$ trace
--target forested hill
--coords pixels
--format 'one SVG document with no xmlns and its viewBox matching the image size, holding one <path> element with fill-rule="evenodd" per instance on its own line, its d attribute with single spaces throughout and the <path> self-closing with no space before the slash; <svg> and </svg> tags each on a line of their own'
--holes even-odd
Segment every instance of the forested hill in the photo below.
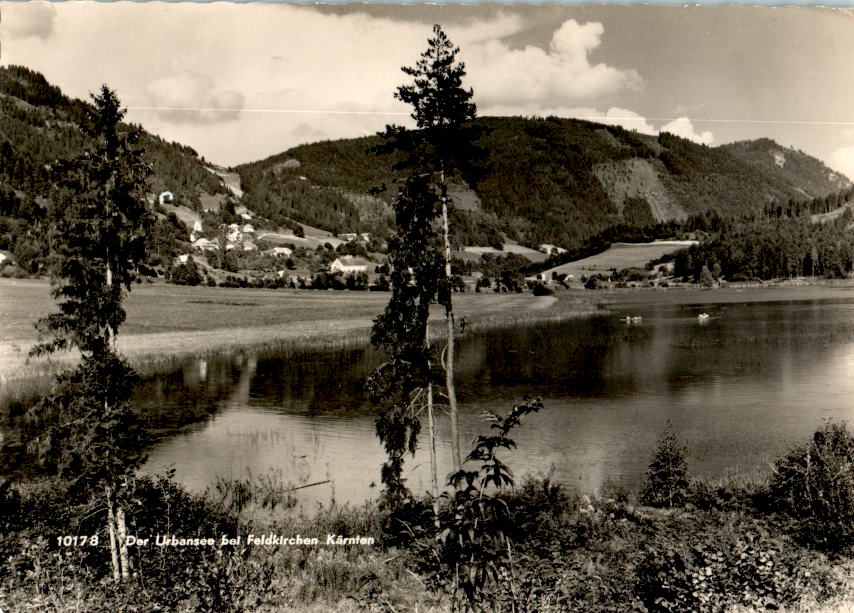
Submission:
<svg viewBox="0 0 854 613">
<path fill-rule="evenodd" d="M 851 183 L 810 156 L 763 139 L 708 148 L 666 133 L 656 137 L 580 120 L 485 117 L 477 121 L 482 158 L 476 166 L 452 181 L 454 242 L 458 245 L 500 245 L 510 239 L 532 247 L 547 242 L 572 250 L 617 224 L 642 228 L 658 221 L 686 219 L 691 214 L 714 209 L 729 219 L 793 208 L 822 197 L 835 206 L 845 198 Z M 244 193 L 242 203 L 275 226 L 292 226 L 299 222 L 334 232 L 371 232 L 385 236 L 391 229 L 390 200 L 394 192 L 393 159 L 370 152 L 378 137 L 319 142 L 296 147 L 270 158 L 238 167 Z M 0 68 L 0 246 L 25 261 L 38 251 L 38 235 L 32 223 L 49 199 L 51 180 L 48 168 L 54 160 L 74 157 L 86 143 L 79 126 L 86 116 L 87 103 L 69 98 L 35 71 L 15 66 Z M 154 171 L 150 183 L 151 195 L 169 189 L 177 202 L 196 209 L 224 200 L 227 188 L 190 146 L 167 142 L 143 130 L 140 142 Z M 383 184 L 391 189 L 371 194 Z"/>
<path fill-rule="evenodd" d="M 478 143 L 485 153 L 485 162 L 458 181 L 455 197 L 465 229 L 458 232 L 458 242 L 465 244 L 489 244 L 498 232 L 525 244 L 552 243 L 569 248 L 617 223 L 641 226 L 656 221 L 681 220 L 692 214 L 713 209 L 730 218 L 759 213 L 769 206 L 822 198 L 849 190 L 852 184 L 816 159 L 766 139 L 709 148 L 664 132 L 657 137 L 585 121 L 558 118 L 536 119 L 486 117 L 476 121 L 482 130 Z M 238 168 L 246 194 L 244 204 L 267 217 L 290 216 L 335 231 L 365 231 L 378 224 L 391 191 L 378 199 L 366 196 L 370 188 L 393 183 L 392 161 L 369 152 L 377 142 L 376 136 L 303 145 Z"/>
<path fill-rule="evenodd" d="M 20 66 L 0 67 L 0 179 L 4 184 L 31 197 L 49 197 L 50 179 L 47 167 L 57 159 L 68 159 L 78 154 L 83 146 L 85 139 L 79 127 L 85 120 L 88 102 L 68 98 L 56 87 L 49 84 L 41 74 Z M 203 161 L 192 148 L 176 143 L 170 143 L 142 130 L 140 143 L 152 168 L 151 190 L 154 194 L 166 189 L 173 193 L 177 201 L 187 204 L 198 203 L 201 194 L 227 193 L 221 179 L 206 169 Z"/>
<path fill-rule="evenodd" d="M 49 168 L 56 161 L 76 157 L 89 143 L 80 126 L 87 122 L 88 103 L 67 97 L 40 74 L 23 66 L 0 67 L 0 251 L 9 251 L 17 263 L 28 273 L 38 273 L 47 253 L 46 234 L 40 226 L 50 202 L 54 179 Z M 178 143 L 171 143 L 142 130 L 139 143 L 153 171 L 149 179 L 148 196 L 153 200 L 156 194 L 166 191 L 173 193 L 173 204 L 183 204 L 200 212 L 203 202 L 209 207 L 225 202 L 227 191 L 222 179 L 211 171 L 193 149 Z M 159 255 L 148 262 L 151 267 L 167 264 L 189 232 L 177 219 L 166 219 L 161 215 L 150 234 L 151 250 Z M 129 130 L 135 126 L 123 125 L 120 129 Z"/>
</svg>

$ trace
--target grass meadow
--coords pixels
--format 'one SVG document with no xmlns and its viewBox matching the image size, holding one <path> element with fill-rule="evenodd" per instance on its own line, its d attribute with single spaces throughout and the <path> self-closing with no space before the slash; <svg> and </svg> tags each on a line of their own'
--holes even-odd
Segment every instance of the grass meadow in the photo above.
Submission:
<svg viewBox="0 0 854 613">
<path fill-rule="evenodd" d="M 549 277 L 552 272 L 570 274 L 575 275 L 578 279 L 583 275 L 602 274 L 614 270 L 621 270 L 632 267 L 642 267 L 648 262 L 667 254 L 681 250 L 691 245 L 694 241 L 660 241 L 648 243 L 614 243 L 605 251 L 596 255 L 560 265 L 545 272 Z"/>
<path fill-rule="evenodd" d="M 373 320 L 385 307 L 390 295 L 385 292 L 368 292 L 187 287 L 161 283 L 142 283 L 133 287 L 126 302 L 127 319 L 118 336 L 118 347 L 138 371 L 145 375 L 167 371 L 183 358 L 249 348 L 263 351 L 338 348 L 367 343 Z M 0 279 L 0 392 L 0 404 L 36 395 L 50 384 L 52 374 L 73 364 L 76 358 L 73 354 L 59 354 L 44 358 L 28 358 L 29 349 L 39 340 L 33 322 L 56 309 L 47 280 L 28 280 Z M 455 312 L 472 329 L 482 326 L 514 325 L 528 321 L 568 317 L 596 312 L 594 296 L 571 291 L 559 299 L 528 294 L 465 293 L 455 296 Z M 442 307 L 434 306 L 434 334 L 442 334 L 444 318 Z"/>
</svg>

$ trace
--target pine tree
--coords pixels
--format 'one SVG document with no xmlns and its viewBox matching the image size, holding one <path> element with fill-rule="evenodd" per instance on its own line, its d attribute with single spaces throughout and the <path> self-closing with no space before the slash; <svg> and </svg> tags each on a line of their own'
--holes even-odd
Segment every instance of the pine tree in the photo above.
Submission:
<svg viewBox="0 0 854 613">
<path fill-rule="evenodd" d="M 384 445 L 388 458 L 382 469 L 385 505 L 393 510 L 402 504 L 407 494 L 402 474 L 403 460 L 407 451 L 414 453 L 420 428 L 419 410 L 425 406 L 429 419 L 432 415 L 432 386 L 431 373 L 433 354 L 427 335 L 430 303 L 434 302 L 441 274 L 441 263 L 431 223 L 437 216 L 438 199 L 425 176 L 415 176 L 408 180 L 394 201 L 397 235 L 389 239 L 388 258 L 392 295 L 385 310 L 375 321 L 371 338 L 373 344 L 387 352 L 389 359 L 374 372 L 369 383 L 375 400 L 380 403 L 380 414 L 377 423 L 377 433 Z M 431 462 L 435 462 L 435 457 L 431 452 Z"/>
<path fill-rule="evenodd" d="M 668 419 L 665 430 L 660 439 L 656 451 L 647 471 L 647 481 L 640 497 L 642 503 L 652 506 L 672 508 L 683 504 L 687 494 L 689 484 L 686 458 L 687 454 L 687 448 L 676 436 L 671 423 Z"/>
<path fill-rule="evenodd" d="M 451 246 L 450 242 L 448 180 L 461 170 L 470 166 L 472 160 L 478 157 L 478 152 L 473 143 L 476 133 L 471 124 L 476 115 L 476 107 L 471 101 L 473 91 L 462 87 L 462 80 L 465 75 L 465 64 L 455 62 L 458 51 L 439 25 L 433 25 L 434 36 L 428 40 L 428 46 L 414 67 L 402 67 L 403 71 L 414 79 L 412 84 L 400 86 L 395 93 L 396 98 L 410 105 L 413 110 L 411 115 L 418 129 L 413 131 L 396 126 L 388 126 L 383 134 L 384 144 L 379 150 L 403 152 L 404 156 L 396 168 L 409 170 L 411 176 L 421 175 L 429 178 L 438 195 L 441 206 L 444 276 L 438 288 L 438 300 L 444 305 L 446 317 L 447 343 L 442 359 L 446 374 L 445 379 L 450 415 L 452 462 L 455 471 L 461 467 L 457 403 L 454 380 L 455 346 L 455 328 L 452 294 Z"/>
<path fill-rule="evenodd" d="M 33 355 L 77 348 L 82 356 L 80 364 L 72 373 L 58 377 L 58 392 L 42 401 L 37 412 L 50 414 L 57 424 L 47 434 L 40 451 L 44 465 L 72 481 L 72 493 L 91 498 L 105 496 L 114 578 L 118 580 L 129 577 L 130 565 L 120 487 L 145 458 L 141 452 L 142 428 L 129 403 L 135 374 L 126 361 L 116 353 L 115 336 L 126 315 L 121 303 L 145 257 L 145 232 L 152 220 L 143 195 L 148 168 L 142 161 L 142 151 L 134 146 L 139 136 L 138 131 L 123 132 L 119 124 L 125 114 L 115 93 L 104 86 L 93 98 L 88 124 L 82 127 L 97 145 L 71 160 L 56 163 L 53 170 L 58 183 L 49 215 L 51 255 L 49 261 L 53 296 L 59 303 L 59 311 L 40 320 L 36 324 L 41 334 L 50 338 L 33 348 Z"/>
</svg>

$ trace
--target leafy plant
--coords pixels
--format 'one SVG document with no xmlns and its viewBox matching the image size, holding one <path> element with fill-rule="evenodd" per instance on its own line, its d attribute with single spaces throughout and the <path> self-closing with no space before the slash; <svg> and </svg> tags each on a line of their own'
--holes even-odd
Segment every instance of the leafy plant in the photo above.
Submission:
<svg viewBox="0 0 854 613">
<path fill-rule="evenodd" d="M 814 433 L 812 440 L 791 450 L 788 454 L 774 462 L 769 486 L 772 499 L 783 510 L 799 520 L 801 537 L 811 544 L 823 549 L 840 550 L 850 548 L 854 542 L 854 438 L 844 423 L 829 422 Z"/>
<path fill-rule="evenodd" d="M 449 596 L 453 611 L 481 611 L 491 607 L 498 595 L 499 587 L 503 585 L 513 594 L 513 546 L 508 534 L 513 522 L 507 502 L 496 494 L 515 484 L 511 470 L 498 456 L 499 450 L 511 450 L 517 446 L 508 435 L 527 414 L 538 412 L 543 406 L 541 400 L 528 400 L 516 406 L 505 416 L 486 412 L 485 417 L 491 424 L 492 433 L 478 437 L 465 462 L 480 463 L 478 469 L 468 470 L 464 467 L 449 476 L 449 484 L 453 489 L 440 495 L 431 530 L 425 530 L 414 543 L 419 569 L 425 574 L 430 585 L 442 590 Z"/>
<path fill-rule="evenodd" d="M 717 613 L 730 610 L 737 604 L 759 610 L 777 609 L 795 602 L 805 593 L 821 593 L 825 580 L 821 561 L 781 538 L 772 535 L 759 525 L 745 526 L 720 527 L 674 538 L 670 535 L 662 536 L 646 554 L 637 569 L 636 593 L 650 612 L 685 613 Z"/>
</svg>

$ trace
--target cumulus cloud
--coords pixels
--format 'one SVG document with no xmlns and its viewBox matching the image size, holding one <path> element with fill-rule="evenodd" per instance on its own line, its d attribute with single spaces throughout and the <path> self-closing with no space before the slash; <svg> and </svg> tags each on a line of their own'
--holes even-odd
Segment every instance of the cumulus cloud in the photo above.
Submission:
<svg viewBox="0 0 854 613">
<path fill-rule="evenodd" d="M 588 107 L 559 107 L 536 109 L 530 106 L 526 107 L 495 105 L 481 110 L 480 115 L 503 116 L 527 116 L 571 118 L 618 126 L 644 134 L 655 135 L 659 133 L 646 118 L 633 111 L 617 107 L 611 107 L 604 111 Z"/>
<path fill-rule="evenodd" d="M 25 3 L 6 3 L 3 8 L 2 23 L 2 32 L 10 39 L 16 39 L 33 38 L 45 40 L 49 38 L 54 31 L 56 12 L 52 4 L 45 2 L 29 2 Z"/>
<path fill-rule="evenodd" d="M 700 144 L 709 145 L 714 141 L 714 135 L 709 131 L 704 131 L 700 133 L 696 132 L 692 122 L 688 117 L 680 117 L 666 124 L 660 128 L 660 132 L 668 132 L 680 137 L 690 140 Z"/>
<path fill-rule="evenodd" d="M 830 160 L 830 166 L 850 179 L 850 178 L 854 177 L 854 146 L 845 146 L 836 149 L 831 155 Z"/>
<path fill-rule="evenodd" d="M 390 122 L 411 126 L 409 107 L 392 96 L 396 88 L 410 79 L 399 68 L 414 65 L 432 34 L 430 22 L 387 18 L 358 12 L 330 13 L 310 7 L 268 3 L 45 3 L 45 9 L 56 12 L 50 46 L 31 36 L 4 47 L 4 62 L 23 64 L 39 70 L 71 96 L 84 97 L 104 82 L 116 90 L 129 111 L 128 118 L 169 139 L 185 142 L 219 163 L 232 164 L 269 155 L 318 137 L 339 138 L 375 133 Z M 445 31 L 461 49 L 458 59 L 467 62 L 466 86 L 473 88 L 480 115 L 492 113 L 500 105 L 525 115 L 587 116 L 647 132 L 651 127 L 640 116 L 612 108 L 599 98 L 642 86 L 637 72 L 608 66 L 593 59 L 606 34 L 602 24 L 567 21 L 559 25 L 548 43 L 512 49 L 506 41 L 523 36 L 530 24 L 525 17 L 508 11 L 491 13 L 481 19 L 447 20 Z M 4 6 L 3 28 L 11 23 L 8 12 L 21 10 L 18 2 Z"/>
<path fill-rule="evenodd" d="M 147 88 L 151 104 L 165 120 L 178 123 L 209 124 L 236 120 L 245 103 L 245 98 L 241 93 L 231 90 L 219 90 L 211 77 L 191 72 L 182 72 L 157 79 L 150 83 Z"/>
<path fill-rule="evenodd" d="M 499 38 L 490 38 L 464 48 L 461 55 L 467 65 L 469 81 L 477 96 L 478 103 L 487 106 L 500 104 L 524 107 L 534 105 L 542 108 L 567 106 L 568 103 L 591 100 L 625 90 L 635 90 L 643 87 L 643 80 L 634 69 L 621 69 L 603 64 L 592 64 L 590 54 L 601 45 L 604 29 L 602 23 L 592 22 L 581 24 L 573 20 L 566 20 L 553 35 L 548 50 L 533 46 L 513 50 Z"/>
</svg>

